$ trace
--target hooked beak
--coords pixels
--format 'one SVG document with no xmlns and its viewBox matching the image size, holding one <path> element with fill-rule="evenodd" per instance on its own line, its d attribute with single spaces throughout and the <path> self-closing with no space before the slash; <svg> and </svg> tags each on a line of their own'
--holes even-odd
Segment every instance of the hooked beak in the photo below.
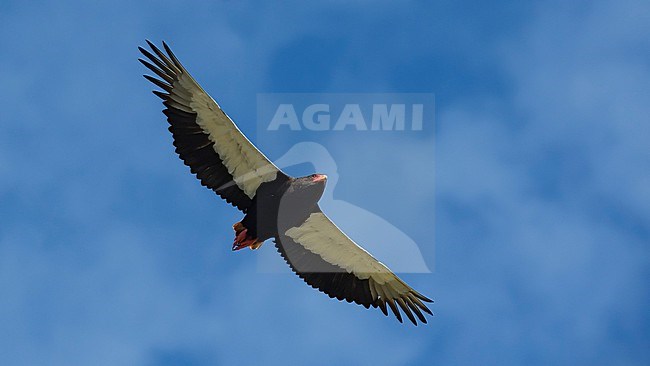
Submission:
<svg viewBox="0 0 650 366">
<path fill-rule="evenodd" d="M 323 174 L 317 174 L 313 179 L 314 182 L 319 182 L 323 181 L 323 182 L 327 181 L 327 176 Z"/>
</svg>

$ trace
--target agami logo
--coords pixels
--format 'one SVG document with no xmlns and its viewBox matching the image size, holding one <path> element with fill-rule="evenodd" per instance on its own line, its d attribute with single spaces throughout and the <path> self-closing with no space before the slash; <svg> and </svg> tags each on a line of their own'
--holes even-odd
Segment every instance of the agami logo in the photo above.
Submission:
<svg viewBox="0 0 650 366">
<path fill-rule="evenodd" d="M 258 126 L 267 131 L 347 131 L 351 132 L 362 131 L 421 131 L 429 126 L 433 126 L 434 106 L 434 94 L 418 93 L 394 94 L 309 94 L 281 94 L 258 94 Z"/>
<path fill-rule="evenodd" d="M 423 122 L 424 104 L 417 103 L 409 104 L 372 104 L 368 106 L 356 103 L 346 104 L 341 107 L 334 105 L 321 103 L 311 104 L 301 108 L 293 104 L 284 103 L 278 105 L 268 125 L 267 130 L 272 131 L 284 130 L 299 131 L 304 129 L 312 131 L 402 131 L 406 130 L 417 131 L 422 130 Z"/>
</svg>

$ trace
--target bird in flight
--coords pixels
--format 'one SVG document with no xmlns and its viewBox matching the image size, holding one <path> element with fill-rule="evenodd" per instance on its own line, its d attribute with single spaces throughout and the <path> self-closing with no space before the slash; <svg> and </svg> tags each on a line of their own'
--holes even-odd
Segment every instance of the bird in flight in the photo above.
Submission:
<svg viewBox="0 0 650 366">
<path fill-rule="evenodd" d="M 152 92 L 162 99 L 176 152 L 202 184 L 244 213 L 243 219 L 233 225 L 235 239 L 232 247 L 233 251 L 244 248 L 257 249 L 268 239 L 272 239 L 279 253 L 295 273 L 309 285 L 340 301 L 354 302 L 367 308 L 379 308 L 387 316 L 389 308 L 398 320 L 402 322 L 401 310 L 413 324 L 417 325 L 416 317 L 423 323 L 428 322 L 422 312 L 433 315 L 424 303 L 432 301 L 409 286 L 383 264 L 349 238 L 321 211 L 318 202 L 324 190 L 328 176 L 317 174 L 296 178 L 286 175 L 249 141 L 230 118 L 193 78 L 163 41 L 164 52 L 147 40 L 151 52 L 139 46 L 140 52 L 147 58 L 138 60 L 157 76 L 143 76 L 162 90 Z"/>
</svg>

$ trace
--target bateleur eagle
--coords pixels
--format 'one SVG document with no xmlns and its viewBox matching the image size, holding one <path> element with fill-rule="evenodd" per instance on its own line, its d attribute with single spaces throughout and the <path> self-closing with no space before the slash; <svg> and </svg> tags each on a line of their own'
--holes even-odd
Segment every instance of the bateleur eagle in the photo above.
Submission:
<svg viewBox="0 0 650 366">
<path fill-rule="evenodd" d="M 318 174 L 296 178 L 287 175 L 277 167 L 247 139 L 229 117 L 195 80 L 178 60 L 167 45 L 163 42 L 165 53 L 147 40 L 151 52 L 139 46 L 140 52 L 147 58 L 138 60 L 156 75 L 144 77 L 162 90 L 152 92 L 162 99 L 176 152 L 202 184 L 244 213 L 244 218 L 233 226 L 235 233 L 233 251 L 245 248 L 258 249 L 265 240 L 272 238 L 278 251 L 294 272 L 308 284 L 333 298 L 380 309 L 387 316 L 389 307 L 398 320 L 402 322 L 400 310 L 417 326 L 416 318 L 426 324 L 423 312 L 433 314 L 423 302 L 433 302 L 409 286 L 339 229 L 320 209 L 318 202 L 324 190 L 327 179 L 326 175 Z"/>
</svg>

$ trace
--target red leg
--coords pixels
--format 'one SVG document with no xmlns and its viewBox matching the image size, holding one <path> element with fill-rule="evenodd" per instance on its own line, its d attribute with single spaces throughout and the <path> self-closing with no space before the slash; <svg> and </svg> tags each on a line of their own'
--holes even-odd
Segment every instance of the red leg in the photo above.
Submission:
<svg viewBox="0 0 650 366">
<path fill-rule="evenodd" d="M 253 238 L 248 235 L 248 231 L 240 222 L 233 225 L 235 232 L 235 239 L 232 248 L 233 251 L 239 250 L 244 248 L 249 247 L 254 250 L 260 247 L 262 243 L 258 238 Z"/>
</svg>

